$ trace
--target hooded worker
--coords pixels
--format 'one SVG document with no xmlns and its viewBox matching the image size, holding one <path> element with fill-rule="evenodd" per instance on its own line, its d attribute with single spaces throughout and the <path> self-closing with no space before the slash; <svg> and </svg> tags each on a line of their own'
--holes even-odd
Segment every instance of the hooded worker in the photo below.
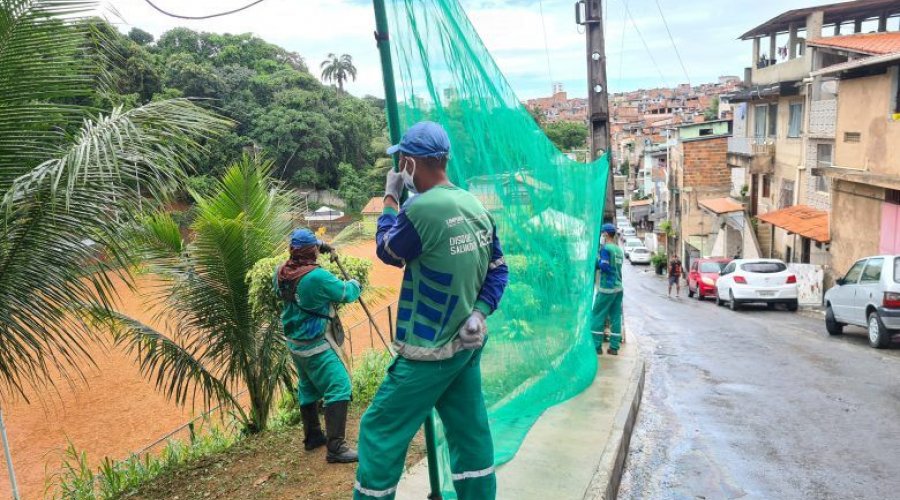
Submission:
<svg viewBox="0 0 900 500">
<path fill-rule="evenodd" d="M 449 182 L 446 171 L 450 147 L 449 136 L 438 123 L 420 122 L 409 129 L 399 144 L 387 149 L 389 154 L 400 153 L 399 172 L 388 172 L 384 201 L 385 208 L 377 223 L 377 256 L 385 263 L 404 269 L 399 302 L 394 346 L 398 354 L 361 423 L 359 443 L 360 460 L 353 498 L 393 500 L 400 479 L 409 443 L 435 407 L 443 423 L 449 451 L 453 485 L 460 500 L 494 500 L 496 493 L 493 446 L 481 384 L 480 359 L 487 332 L 485 320 L 497 308 L 509 276 L 493 219 L 475 197 Z M 400 208 L 398 203 L 404 187 L 416 194 Z"/>
<path fill-rule="evenodd" d="M 602 226 L 600 251 L 596 266 L 600 273 L 600 277 L 592 311 L 591 327 L 595 348 L 598 354 L 602 354 L 602 346 L 605 336 L 605 328 L 608 320 L 610 325 L 610 337 L 608 354 L 617 355 L 622 339 L 622 306 L 623 302 L 622 269 L 624 254 L 622 250 L 616 243 L 616 227 L 608 222 Z"/>
<path fill-rule="evenodd" d="M 299 376 L 297 392 L 305 434 L 304 443 L 306 451 L 328 445 L 326 459 L 330 463 L 347 463 L 357 461 L 357 453 L 345 442 L 345 432 L 349 402 L 351 398 L 351 384 L 346 368 L 326 336 L 327 330 L 337 326 L 333 324 L 339 321 L 333 313 L 333 304 L 354 302 L 360 295 L 360 284 L 355 280 L 343 281 L 318 265 L 317 259 L 320 252 L 330 253 L 333 249 L 321 241 L 309 229 L 297 229 L 290 235 L 290 255 L 288 260 L 278 268 L 273 283 L 283 303 L 281 318 L 287 345 Z M 326 433 L 322 433 L 318 412 L 318 402 L 324 398 Z"/>
</svg>

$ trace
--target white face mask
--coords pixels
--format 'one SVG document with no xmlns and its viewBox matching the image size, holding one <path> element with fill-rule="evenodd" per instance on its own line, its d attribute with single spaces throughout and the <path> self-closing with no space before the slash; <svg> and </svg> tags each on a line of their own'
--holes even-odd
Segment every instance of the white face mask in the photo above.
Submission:
<svg viewBox="0 0 900 500">
<path fill-rule="evenodd" d="M 416 169 L 416 163 L 414 159 L 407 157 L 407 161 L 412 163 L 411 171 L 409 171 L 404 167 L 400 172 L 403 181 L 406 188 L 410 194 L 417 194 L 418 192 L 415 186 L 414 181 L 414 176 Z"/>
</svg>

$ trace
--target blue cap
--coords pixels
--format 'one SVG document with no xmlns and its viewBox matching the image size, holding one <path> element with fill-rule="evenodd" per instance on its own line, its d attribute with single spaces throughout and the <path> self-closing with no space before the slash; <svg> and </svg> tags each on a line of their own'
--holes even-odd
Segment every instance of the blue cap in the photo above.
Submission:
<svg viewBox="0 0 900 500">
<path fill-rule="evenodd" d="M 387 153 L 391 155 L 400 152 L 408 156 L 440 158 L 448 156 L 450 151 L 450 142 L 448 134 L 440 124 L 428 121 L 424 121 L 416 124 L 408 129 L 402 138 L 400 143 L 387 148 Z"/>
<path fill-rule="evenodd" d="M 607 223 L 602 226 L 602 232 L 612 235 L 615 235 L 617 231 L 616 227 L 612 224 L 611 223 Z"/>
<path fill-rule="evenodd" d="M 308 229 L 295 229 L 291 234 L 290 241 L 290 246 L 296 248 L 314 245 L 321 245 L 322 241 L 317 238 L 313 232 Z"/>
</svg>

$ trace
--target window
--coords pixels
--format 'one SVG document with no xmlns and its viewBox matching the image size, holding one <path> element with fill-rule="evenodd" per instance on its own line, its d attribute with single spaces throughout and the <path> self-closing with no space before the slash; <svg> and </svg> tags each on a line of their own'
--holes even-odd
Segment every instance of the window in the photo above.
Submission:
<svg viewBox="0 0 900 500">
<path fill-rule="evenodd" d="M 861 133 L 857 132 L 844 132 L 844 143 L 857 143 L 861 142 Z"/>
<path fill-rule="evenodd" d="M 701 128 L 699 131 L 699 136 L 709 136 L 713 135 L 713 129 L 711 128 Z"/>
<path fill-rule="evenodd" d="M 884 258 L 873 258 L 868 260 L 867 264 L 861 278 L 860 283 L 876 283 L 880 282 Z"/>
<path fill-rule="evenodd" d="M 856 284 L 859 279 L 866 261 L 867 260 L 862 260 L 855 263 L 854 265 L 848 272 L 843 279 L 845 284 Z"/>
<path fill-rule="evenodd" d="M 778 104 L 770 104 L 768 107 L 768 137 L 777 137 L 778 108 Z"/>
<path fill-rule="evenodd" d="M 762 175 L 762 198 L 771 198 L 771 180 L 769 175 Z"/>
<path fill-rule="evenodd" d="M 833 166 L 833 161 L 832 157 L 833 151 L 833 146 L 830 144 L 817 144 L 817 167 L 824 168 Z M 830 192 L 830 185 L 829 180 L 826 176 L 820 175 L 815 175 L 813 176 L 815 183 L 816 191 L 825 193 Z"/>
<path fill-rule="evenodd" d="M 789 118 L 788 137 L 793 138 L 799 138 L 803 130 L 802 126 L 803 112 L 803 103 L 795 103 L 789 105 Z"/>
<path fill-rule="evenodd" d="M 900 114 L 900 66 L 894 67 L 895 80 L 894 78 L 895 84 L 893 104 L 893 113 L 895 114 L 894 119 L 896 120 L 900 119 L 897 115 Z"/>
<path fill-rule="evenodd" d="M 889 204 L 900 205 L 900 191 L 891 189 L 885 189 L 885 202 Z"/>
<path fill-rule="evenodd" d="M 705 262 L 700 265 L 699 271 L 705 273 L 720 273 L 725 266 L 725 264 L 721 262 Z"/>
<path fill-rule="evenodd" d="M 782 272 L 786 270 L 787 268 L 785 264 L 781 262 L 749 262 L 741 265 L 741 270 L 752 273 L 768 274 Z"/>
<path fill-rule="evenodd" d="M 894 281 L 898 283 L 900 283 L 900 257 L 896 258 L 895 257 L 894 266 Z"/>
<path fill-rule="evenodd" d="M 779 203 L 779 208 L 784 208 L 792 206 L 794 203 L 794 181 L 783 180 L 782 182 Z"/>
<path fill-rule="evenodd" d="M 725 267 L 722 271 L 721 273 L 722 275 L 729 274 L 733 272 L 734 272 L 736 265 L 735 263 L 731 263 Z"/>
<path fill-rule="evenodd" d="M 761 139 L 765 138 L 767 132 L 766 119 L 768 106 L 760 105 L 754 107 L 754 138 Z"/>
</svg>

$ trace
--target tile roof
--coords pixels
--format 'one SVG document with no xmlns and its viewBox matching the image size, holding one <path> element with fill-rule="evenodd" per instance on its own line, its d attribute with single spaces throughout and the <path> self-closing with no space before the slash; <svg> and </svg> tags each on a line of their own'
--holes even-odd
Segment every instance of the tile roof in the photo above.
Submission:
<svg viewBox="0 0 900 500">
<path fill-rule="evenodd" d="M 787 208 L 759 215 L 758 219 L 784 229 L 791 233 L 797 234 L 821 242 L 826 243 L 830 241 L 828 212 L 804 205 L 796 205 Z"/>
<path fill-rule="evenodd" d="M 703 207 L 717 214 L 725 214 L 727 213 L 743 211 L 743 206 L 729 198 L 719 198 L 700 200 L 699 204 Z"/>
<path fill-rule="evenodd" d="M 876 55 L 900 52 L 900 32 L 880 32 L 874 33 L 856 34 L 823 38 L 808 42 L 808 45 L 844 49 L 865 54 Z"/>
<path fill-rule="evenodd" d="M 372 197 L 367 203 L 360 213 L 365 214 L 381 214 L 384 208 L 383 197 Z"/>
<path fill-rule="evenodd" d="M 648 198 L 649 199 L 641 200 L 634 200 L 629 203 L 631 207 L 648 205 L 652 204 L 652 200 Z"/>
</svg>

